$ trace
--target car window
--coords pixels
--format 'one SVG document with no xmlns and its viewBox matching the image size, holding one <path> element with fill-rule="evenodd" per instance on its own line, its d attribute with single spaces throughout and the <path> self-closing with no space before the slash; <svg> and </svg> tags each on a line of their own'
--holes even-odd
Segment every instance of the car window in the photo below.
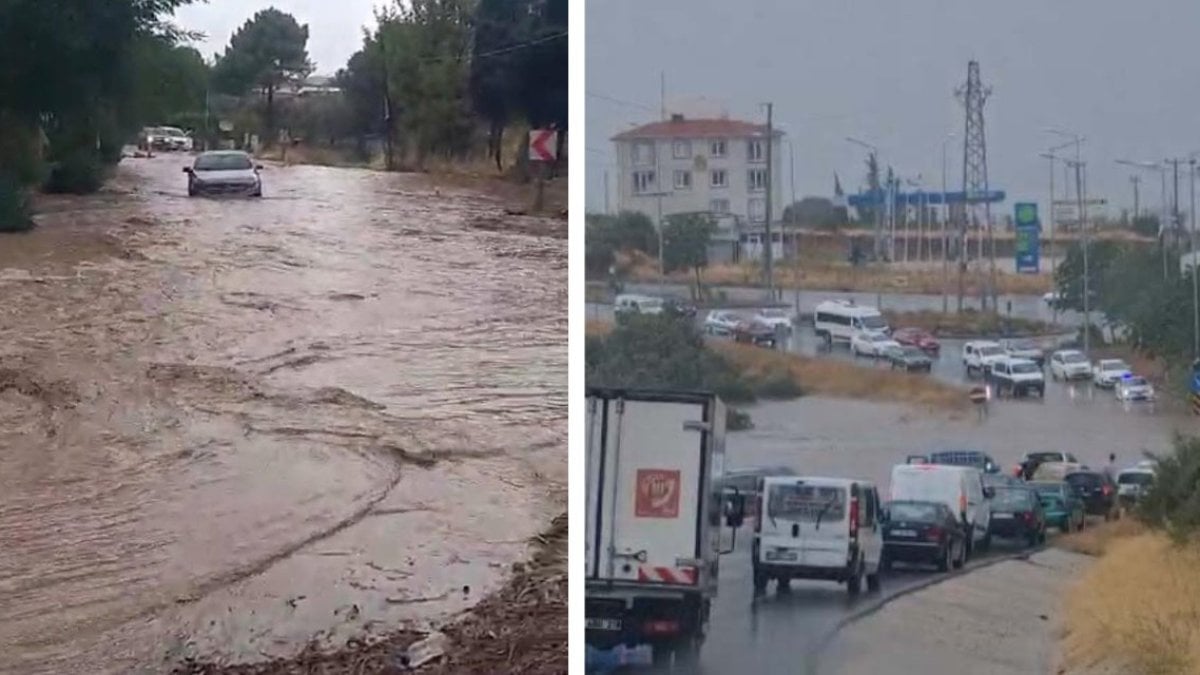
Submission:
<svg viewBox="0 0 1200 675">
<path fill-rule="evenodd" d="M 983 347 L 979 349 L 979 353 L 984 356 L 989 356 L 998 355 L 1004 353 L 1004 350 L 998 347 Z"/>
<path fill-rule="evenodd" d="M 1025 374 L 1039 372 L 1040 370 L 1034 363 L 1020 363 L 1011 366 L 1011 371 L 1020 374 Z"/>
<path fill-rule="evenodd" d="M 867 316 L 859 319 L 862 325 L 868 329 L 875 330 L 886 328 L 886 322 L 882 316 Z"/>
<path fill-rule="evenodd" d="M 997 489 L 993 500 L 993 508 L 1021 508 L 1028 507 L 1031 503 L 1031 491 L 1023 488 L 1003 488 Z"/>
<path fill-rule="evenodd" d="M 837 486 L 815 486 L 799 484 L 772 485 L 768 494 L 768 514 L 773 517 L 815 522 L 823 512 L 822 520 L 831 522 L 842 520 L 845 516 L 846 493 L 844 488 Z"/>
<path fill-rule="evenodd" d="M 1132 485 L 1149 486 L 1153 481 L 1153 475 L 1148 473 L 1138 472 L 1119 473 L 1117 483 L 1125 485 Z"/>
<path fill-rule="evenodd" d="M 240 154 L 208 154 L 199 156 L 195 161 L 194 169 L 199 171 L 214 170 L 247 170 L 252 169 L 253 165 L 248 155 Z"/>
<path fill-rule="evenodd" d="M 1075 473 L 1064 476 L 1064 481 L 1075 487 L 1095 488 L 1103 484 L 1103 479 L 1099 474 L 1091 473 Z"/>
<path fill-rule="evenodd" d="M 943 517 L 939 512 L 938 505 L 933 503 L 911 502 L 895 502 L 890 507 L 890 516 L 892 521 L 935 522 Z"/>
</svg>

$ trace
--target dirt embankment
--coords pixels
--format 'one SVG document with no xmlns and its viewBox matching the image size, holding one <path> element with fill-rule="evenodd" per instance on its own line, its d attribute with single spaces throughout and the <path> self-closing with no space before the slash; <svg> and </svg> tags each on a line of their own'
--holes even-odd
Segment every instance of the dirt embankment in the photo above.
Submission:
<svg viewBox="0 0 1200 675">
<path fill-rule="evenodd" d="M 1128 518 L 1119 525 L 1077 534 L 1071 545 L 1099 557 L 1067 593 L 1063 665 L 1059 672 L 1074 675 L 1169 675 L 1200 672 L 1200 541 L 1178 546 L 1161 533 L 1147 531 Z"/>
<path fill-rule="evenodd" d="M 413 670 L 405 666 L 409 649 L 425 636 L 409 631 L 400 632 L 369 643 L 351 641 L 344 649 L 325 653 L 313 647 L 292 658 L 252 664 L 227 666 L 189 660 L 174 670 L 175 675 L 355 675 L 365 673 L 415 673 L 421 675 L 488 675 L 492 674 L 557 675 L 567 672 L 567 517 L 565 513 L 556 517 L 550 528 L 532 541 L 535 552 L 529 563 L 514 565 L 513 576 L 505 587 L 443 630 L 447 639 L 445 655 Z"/>
<path fill-rule="evenodd" d="M 1057 331 L 1061 333 L 1063 329 L 1041 321 L 1016 317 L 1007 317 L 1001 314 L 994 314 L 971 309 L 958 313 L 945 313 L 927 310 L 915 311 L 898 311 L 884 310 L 883 313 L 892 327 L 918 327 L 942 338 L 971 338 L 1000 335 L 1023 336 L 1049 335 Z"/>
</svg>

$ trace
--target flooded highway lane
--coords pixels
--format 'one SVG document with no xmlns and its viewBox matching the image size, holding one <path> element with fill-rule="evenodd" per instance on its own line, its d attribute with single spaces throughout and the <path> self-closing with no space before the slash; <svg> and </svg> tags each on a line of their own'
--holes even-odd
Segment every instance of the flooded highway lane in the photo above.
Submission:
<svg viewBox="0 0 1200 675">
<path fill-rule="evenodd" d="M 55 201 L 31 234 L 0 240 L 0 531 L 0 672 L 160 672 L 184 656 L 243 661 L 294 653 L 311 640 L 337 646 L 349 637 L 425 625 L 471 605 L 499 585 L 511 563 L 525 556 L 526 541 L 564 506 L 566 472 L 566 239 L 523 233 L 566 229 L 537 218 L 511 218 L 516 233 L 505 232 L 502 201 L 464 188 L 439 187 L 424 177 L 303 166 L 267 168 L 262 200 L 188 199 L 178 156 L 124 161 L 109 192 L 90 199 Z"/>
<path fill-rule="evenodd" d="M 1140 460 L 1142 450 L 1159 451 L 1168 448 L 1175 431 L 1197 433 L 1200 421 L 1169 411 L 1124 408 L 1103 391 L 1094 399 L 1072 398 L 1067 387 L 1049 388 L 1046 404 L 1035 401 L 998 401 L 988 418 L 980 422 L 973 413 L 955 415 L 894 404 L 812 397 L 782 402 L 765 402 L 747 407 L 755 428 L 727 435 L 727 464 L 730 469 L 784 465 L 803 475 L 858 477 L 878 484 L 882 498 L 887 498 L 891 468 L 909 454 L 936 449 L 970 448 L 987 451 L 1005 468 L 1013 466 L 1025 451 L 1067 449 L 1092 466 L 1101 466 L 1113 451 L 1122 465 Z M 708 636 L 702 650 L 699 673 L 749 672 L 784 673 L 818 672 L 839 666 L 836 653 L 818 661 L 825 640 L 841 621 L 876 599 L 870 593 L 851 600 L 842 586 L 832 583 L 793 581 L 791 593 L 778 595 L 773 584 L 762 599 L 753 598 L 749 529 L 739 531 L 737 551 L 721 558 L 719 594 L 714 602 Z M 887 597 L 928 579 L 934 571 L 900 568 L 882 579 L 882 597 Z M 1014 542 L 997 541 L 994 555 L 1021 550 Z"/>
</svg>

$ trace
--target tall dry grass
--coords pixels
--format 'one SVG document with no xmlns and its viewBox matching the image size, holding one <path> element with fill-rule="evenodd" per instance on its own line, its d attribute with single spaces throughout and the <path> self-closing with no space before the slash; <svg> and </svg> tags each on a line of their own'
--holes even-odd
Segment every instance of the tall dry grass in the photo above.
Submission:
<svg viewBox="0 0 1200 675">
<path fill-rule="evenodd" d="M 867 367 L 832 359 L 818 358 L 766 349 L 745 344 L 713 340 L 710 345 L 730 360 L 739 371 L 754 377 L 763 377 L 786 372 L 806 393 L 833 397 L 904 403 L 943 409 L 963 409 L 970 405 L 966 390 L 920 374 L 911 374 L 880 367 Z"/>
<path fill-rule="evenodd" d="M 1079 583 L 1069 591 L 1066 602 L 1066 620 L 1065 657 L 1070 666 L 1084 668 L 1101 664 L 1118 664 L 1132 674 L 1149 675 L 1200 674 L 1200 542 L 1177 548 L 1162 533 L 1146 532 L 1135 536 L 1116 537 L 1103 546 L 1105 553 L 1083 576 Z"/>
<path fill-rule="evenodd" d="M 947 282 L 940 270 L 920 269 L 900 269 L 879 265 L 861 267 L 829 262 L 816 263 L 804 262 L 797 271 L 788 261 L 780 261 L 774 271 L 776 283 L 780 287 L 849 292 L 887 291 L 901 293 L 940 294 L 944 291 L 953 294 L 957 294 L 957 274 L 952 271 Z M 754 264 L 724 264 L 706 267 L 702 275 L 702 283 L 721 286 L 756 286 L 762 284 L 763 276 L 762 268 Z M 997 272 L 997 292 L 1001 294 L 1020 295 L 1039 295 L 1053 289 L 1053 280 L 1049 274 L 1020 275 Z M 649 265 L 639 261 L 625 270 L 632 281 L 651 282 L 660 280 L 656 261 Z M 978 295 L 985 277 L 977 273 L 968 273 L 964 280 L 966 295 Z M 694 283 L 691 272 L 675 272 L 667 275 L 668 280 L 678 283 Z"/>
<path fill-rule="evenodd" d="M 944 313 L 932 310 L 904 311 L 883 310 L 890 326 L 901 327 L 917 327 L 943 337 L 964 337 L 983 336 L 1000 334 L 1007 328 L 1017 334 L 1028 335 L 1044 335 L 1063 330 L 1045 322 L 1018 317 L 1011 317 L 970 309 L 960 313 L 956 312 Z"/>
</svg>

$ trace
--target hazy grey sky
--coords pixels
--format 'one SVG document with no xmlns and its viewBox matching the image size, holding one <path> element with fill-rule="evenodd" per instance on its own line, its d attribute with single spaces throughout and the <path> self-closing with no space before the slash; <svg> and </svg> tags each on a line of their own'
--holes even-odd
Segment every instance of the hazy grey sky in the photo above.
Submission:
<svg viewBox="0 0 1200 675">
<path fill-rule="evenodd" d="M 196 4 L 182 8 L 176 14 L 177 23 L 187 28 L 203 32 L 208 36 L 205 41 L 195 45 L 206 58 L 223 51 L 233 33 L 256 12 L 272 6 L 295 17 L 300 24 L 309 24 L 308 52 L 317 65 L 317 74 L 331 75 L 344 65 L 350 56 L 361 47 L 363 26 L 374 26 L 374 7 L 391 4 L 390 0 L 208 0 L 207 4 Z"/>
<path fill-rule="evenodd" d="M 1054 125 L 1084 135 L 1089 195 L 1107 198 L 1114 208 L 1132 205 L 1131 169 L 1114 163 L 1119 158 L 1156 161 L 1200 150 L 1200 54 L 1195 36 L 1200 24 L 1200 3 L 1188 0 L 1150 0 L 1141 4 L 1108 0 L 743 0 L 739 2 L 699 2 L 695 0 L 588 0 L 586 7 L 586 132 L 589 209 L 603 208 L 603 169 L 612 167 L 611 135 L 631 124 L 659 117 L 660 72 L 665 72 L 667 97 L 703 95 L 723 102 L 733 117 L 763 119 L 759 102 L 774 101 L 776 122 L 794 144 L 796 196 L 832 194 L 835 170 L 849 193 L 863 182 L 865 151 L 843 140 L 853 135 L 880 146 L 883 161 L 906 177 L 922 174 L 927 186 L 941 187 L 941 140 L 952 130 L 957 136 L 948 149 L 950 186 L 961 188 L 963 111 L 951 93 L 965 81 L 968 60 L 979 60 L 984 83 L 994 89 L 984 111 L 991 187 L 1008 191 L 1007 214 L 1014 200 L 1046 201 L 1049 164 L 1037 154 L 1064 140 L 1042 131 Z M 1143 172 L 1141 206 L 1156 208 L 1160 200 L 1160 175 Z M 1181 169 L 1180 204 L 1187 208 L 1186 172 Z M 1063 170 L 1059 169 L 1055 189 L 1061 195 Z M 784 156 L 784 191 L 791 197 Z"/>
</svg>

